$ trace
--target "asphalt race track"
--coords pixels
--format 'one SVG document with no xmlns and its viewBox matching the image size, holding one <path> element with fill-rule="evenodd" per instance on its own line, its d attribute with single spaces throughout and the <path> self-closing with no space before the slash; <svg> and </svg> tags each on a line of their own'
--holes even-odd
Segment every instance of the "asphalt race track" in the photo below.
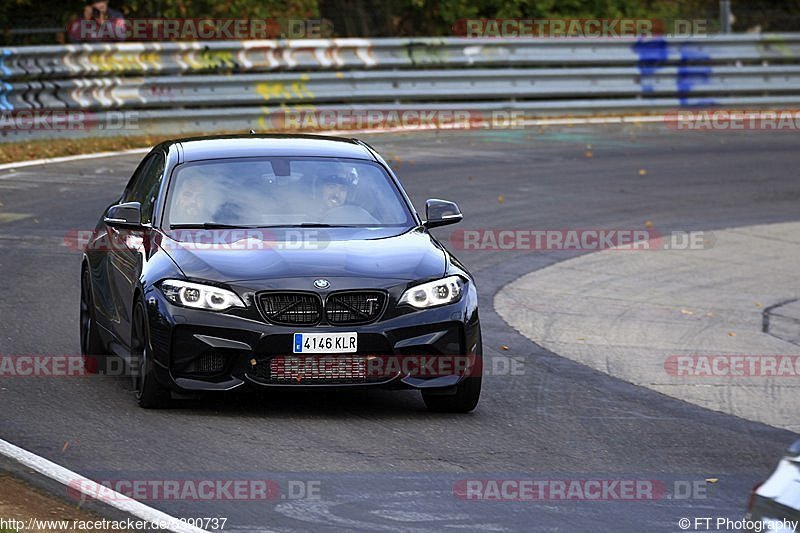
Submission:
<svg viewBox="0 0 800 533">
<path fill-rule="evenodd" d="M 516 361 L 517 372 L 487 376 L 478 410 L 466 416 L 428 414 L 418 393 L 365 392 L 304 394 L 233 395 L 224 398 L 185 401 L 165 412 L 138 409 L 127 377 L 2 378 L 0 382 L 0 437 L 95 480 L 274 480 L 281 491 L 273 500 L 160 500 L 144 502 L 177 517 L 227 517 L 226 531 L 317 531 L 329 528 L 423 531 L 488 529 L 494 531 L 677 531 L 682 517 L 742 517 L 750 488 L 769 473 L 785 448 L 797 437 L 790 432 L 707 410 L 620 381 L 548 352 L 514 332 L 492 310 L 493 295 L 506 284 L 524 274 L 572 256 L 567 252 L 455 251 L 478 279 L 485 351 L 488 361 Z M 799 220 L 798 138 L 791 132 L 688 132 L 631 125 L 564 127 L 524 130 L 389 134 L 364 137 L 393 163 L 419 210 L 429 197 L 457 200 L 466 218 L 461 225 L 434 230 L 445 239 L 456 229 L 500 228 L 642 228 L 649 219 L 661 231 L 721 228 Z M 118 196 L 141 155 L 130 155 L 0 171 L 0 278 L 1 354 L 78 354 L 79 253 L 62 245 L 67 231 L 93 228 L 101 210 Z M 466 480 L 647 480 L 662 488 L 654 498 L 587 500 L 477 501 L 462 497 Z"/>
</svg>

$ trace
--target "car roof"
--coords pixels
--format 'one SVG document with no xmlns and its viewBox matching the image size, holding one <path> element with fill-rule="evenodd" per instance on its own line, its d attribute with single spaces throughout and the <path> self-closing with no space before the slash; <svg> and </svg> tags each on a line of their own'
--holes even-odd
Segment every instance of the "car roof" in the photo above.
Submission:
<svg viewBox="0 0 800 533">
<path fill-rule="evenodd" d="M 375 157 L 365 144 L 355 139 L 316 135 L 250 134 L 241 134 L 237 135 L 223 135 L 177 139 L 167 143 L 179 145 L 182 153 L 181 162 L 187 162 L 214 159 L 248 157 L 305 156 L 354 158 L 375 161 Z"/>
</svg>

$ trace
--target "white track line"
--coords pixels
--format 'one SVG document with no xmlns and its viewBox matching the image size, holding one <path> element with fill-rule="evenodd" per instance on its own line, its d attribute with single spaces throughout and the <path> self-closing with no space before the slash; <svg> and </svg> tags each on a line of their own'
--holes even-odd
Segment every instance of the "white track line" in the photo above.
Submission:
<svg viewBox="0 0 800 533">
<path fill-rule="evenodd" d="M 149 152 L 152 148 L 139 148 L 127 150 L 104 152 L 66 156 L 51 158 L 47 158 L 10 163 L 0 164 L 0 170 L 5 170 L 45 164 L 65 162 L 125 155 L 132 154 L 141 154 Z"/>
<path fill-rule="evenodd" d="M 70 491 L 79 492 L 88 497 L 102 495 L 98 500 L 142 520 L 157 524 L 161 524 L 163 529 L 177 533 L 203 533 L 204 530 L 189 525 L 167 514 L 147 506 L 133 499 L 108 488 L 52 462 L 14 445 L 0 438 L 0 455 L 10 458 L 68 487 Z"/>
</svg>

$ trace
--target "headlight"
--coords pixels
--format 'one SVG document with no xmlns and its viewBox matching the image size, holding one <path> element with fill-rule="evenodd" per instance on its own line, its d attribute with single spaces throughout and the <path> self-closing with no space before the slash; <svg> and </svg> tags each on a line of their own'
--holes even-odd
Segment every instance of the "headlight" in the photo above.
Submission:
<svg viewBox="0 0 800 533">
<path fill-rule="evenodd" d="M 407 304 L 420 309 L 433 307 L 447 304 L 455 302 L 459 300 L 463 292 L 464 281 L 458 276 L 451 276 L 439 280 L 418 285 L 407 290 L 399 300 L 399 304 Z"/>
<path fill-rule="evenodd" d="M 160 283 L 161 291 L 169 301 L 175 304 L 187 307 L 217 311 L 223 311 L 232 307 L 246 307 L 241 299 L 232 291 L 212 286 L 177 280 L 166 280 Z"/>
</svg>

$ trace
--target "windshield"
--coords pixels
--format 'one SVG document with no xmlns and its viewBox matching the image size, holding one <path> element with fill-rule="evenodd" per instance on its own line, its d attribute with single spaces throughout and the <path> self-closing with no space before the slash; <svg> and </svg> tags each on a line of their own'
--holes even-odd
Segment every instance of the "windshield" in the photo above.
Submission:
<svg viewBox="0 0 800 533">
<path fill-rule="evenodd" d="M 214 225 L 246 227 L 291 226 L 414 226 L 413 218 L 404 200 L 388 175 L 379 165 L 367 161 L 335 158 L 247 158 L 202 161 L 178 166 L 173 174 L 167 199 L 165 227 Z"/>
</svg>

